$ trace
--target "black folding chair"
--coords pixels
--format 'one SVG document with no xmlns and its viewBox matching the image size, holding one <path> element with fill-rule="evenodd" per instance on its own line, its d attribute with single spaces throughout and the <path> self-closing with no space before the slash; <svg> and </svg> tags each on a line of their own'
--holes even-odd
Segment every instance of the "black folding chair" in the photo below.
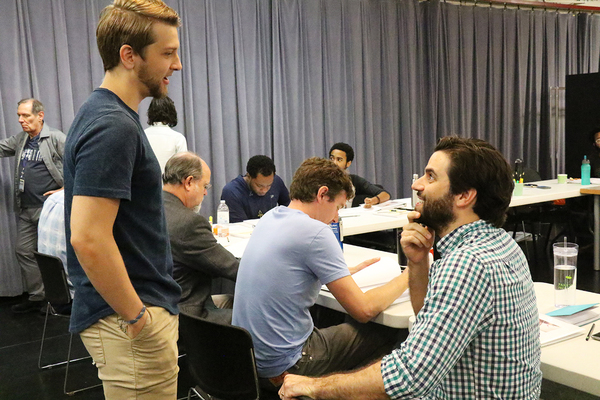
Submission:
<svg viewBox="0 0 600 400">
<path fill-rule="evenodd" d="M 53 307 L 69 305 L 72 301 L 69 290 L 66 275 L 60 258 L 40 253 L 36 251 L 34 254 L 37 262 L 40 269 L 45 289 L 45 296 L 48 303 L 46 309 L 44 325 L 38 361 L 38 367 L 41 369 L 47 369 L 62 365 L 66 365 L 65 379 L 63 389 L 64 393 L 69 395 L 103 385 L 101 383 L 75 390 L 67 391 L 67 386 L 70 363 L 77 361 L 92 358 L 89 356 L 75 359 L 71 359 L 71 354 L 73 335 L 71 332 L 70 336 L 67 357 L 65 361 L 50 364 L 42 365 L 42 360 L 48 316 L 52 315 L 65 318 L 69 318 L 71 316 L 57 313 Z"/>
<path fill-rule="evenodd" d="M 186 352 L 191 376 L 196 386 L 191 388 L 188 392 L 188 400 L 193 393 L 200 398 L 207 400 L 213 397 L 223 400 L 255 400 L 259 398 L 259 386 L 255 363 L 253 344 L 250 334 L 242 328 L 210 322 L 197 317 L 181 313 L 179 318 L 180 330 L 180 336 Z M 202 395 L 209 394 L 208 398 Z"/>
</svg>

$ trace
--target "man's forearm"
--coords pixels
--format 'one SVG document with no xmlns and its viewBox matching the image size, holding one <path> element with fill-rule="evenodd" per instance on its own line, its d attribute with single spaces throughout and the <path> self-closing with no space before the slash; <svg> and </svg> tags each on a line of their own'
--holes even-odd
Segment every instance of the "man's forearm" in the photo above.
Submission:
<svg viewBox="0 0 600 400">
<path fill-rule="evenodd" d="M 377 310 L 376 315 L 387 308 L 399 297 L 405 292 L 408 287 L 408 271 L 404 271 L 403 273 L 386 284 L 373 289 L 368 290 L 365 294 L 368 300 Z"/>
<path fill-rule="evenodd" d="M 426 295 L 427 291 L 428 282 L 429 260 L 426 259 L 418 264 L 410 261 L 408 262 L 409 276 L 408 283 L 411 302 L 415 315 L 418 314 L 424 303 L 424 299 Z"/>
<path fill-rule="evenodd" d="M 319 378 L 311 378 L 291 376 L 287 376 L 281 390 L 284 395 L 285 400 L 300 396 L 309 396 L 316 400 L 350 399 L 365 400 L 390 399 L 385 392 L 380 369 L 381 362 L 378 361 L 362 369 L 348 373 L 342 374 L 336 374 Z"/>
<path fill-rule="evenodd" d="M 379 197 L 379 202 L 382 203 L 387 201 L 390 200 L 391 197 L 389 193 L 385 191 L 382 192 L 377 195 L 378 199 Z"/>
</svg>

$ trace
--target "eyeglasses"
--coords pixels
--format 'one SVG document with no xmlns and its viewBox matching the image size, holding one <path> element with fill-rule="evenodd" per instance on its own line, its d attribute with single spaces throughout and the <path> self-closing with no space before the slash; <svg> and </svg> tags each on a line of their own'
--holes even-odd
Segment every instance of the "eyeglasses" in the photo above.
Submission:
<svg viewBox="0 0 600 400">
<path fill-rule="evenodd" d="M 204 189 L 207 191 L 211 189 L 212 187 L 213 186 L 209 183 L 204 185 Z"/>
<path fill-rule="evenodd" d="M 600 145 L 600 138 L 598 139 L 596 139 L 595 142 L 596 144 Z"/>
</svg>

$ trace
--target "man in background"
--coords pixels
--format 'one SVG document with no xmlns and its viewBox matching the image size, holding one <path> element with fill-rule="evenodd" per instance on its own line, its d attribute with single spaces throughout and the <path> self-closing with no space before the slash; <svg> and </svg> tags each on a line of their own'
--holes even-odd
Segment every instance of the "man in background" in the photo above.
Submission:
<svg viewBox="0 0 600 400">
<path fill-rule="evenodd" d="M 163 98 L 153 98 L 149 106 L 147 113 L 149 127 L 145 131 L 151 146 L 160 164 L 161 172 L 163 172 L 166 164 L 170 157 L 177 153 L 187 150 L 187 144 L 185 136 L 178 132 L 172 129 L 178 123 L 177 113 L 174 102 L 167 96 Z"/>
<path fill-rule="evenodd" d="M 38 250 L 40 253 L 58 257 L 61 261 L 66 274 L 71 298 L 74 298 L 74 290 L 72 284 L 68 278 L 65 229 L 64 198 L 64 190 L 60 190 L 49 196 L 44 203 L 40 216 L 38 227 Z M 70 314 L 71 308 L 71 303 L 63 306 L 53 306 L 58 313 L 62 314 Z"/>
<path fill-rule="evenodd" d="M 246 173 L 244 176 L 240 175 L 225 186 L 222 191 L 221 200 L 225 200 L 229 210 L 229 220 L 231 223 L 244 221 L 244 220 L 261 218 L 265 213 L 278 205 L 282 205 L 287 206 L 290 201 L 289 193 L 287 188 L 281 178 L 275 174 L 276 170 L 275 165 L 272 159 L 263 155 L 257 155 L 250 158 L 246 167 Z"/>
<path fill-rule="evenodd" d="M 175 154 L 167 163 L 163 175 L 163 197 L 174 265 L 173 274 L 175 279 L 182 288 L 182 294 L 179 306 L 181 311 L 215 322 L 226 324 L 231 324 L 233 299 L 230 295 L 211 295 L 212 278 L 220 277 L 236 281 L 239 263 L 238 259 L 216 241 L 209 222 L 204 217 L 197 213 L 210 186 L 211 171 L 206 163 L 198 155 L 188 152 Z"/>
<path fill-rule="evenodd" d="M 390 194 L 380 187 L 370 183 L 366 179 L 354 174 L 350 174 L 355 193 L 354 200 L 349 201 L 347 207 L 358 206 L 364 202 L 365 206 L 370 207 L 376 204 L 382 203 L 390 199 Z M 354 159 L 354 151 L 351 146 L 342 142 L 340 142 L 333 145 L 329 152 L 329 159 L 339 166 L 342 170 L 347 171 Z"/>
<path fill-rule="evenodd" d="M 16 256 L 21 269 L 24 285 L 29 295 L 27 300 L 12 307 L 13 313 L 24 313 L 40 310 L 44 299 L 44 288 L 40 271 L 33 253 L 37 249 L 38 233 L 38 223 L 43 204 L 47 196 L 63 188 L 63 156 L 66 136 L 62 132 L 44 123 L 44 106 L 38 99 L 28 98 L 18 102 L 17 114 L 23 131 L 16 135 L 0 141 L 0 157 L 15 156 L 14 195 L 14 207 L 18 217 L 17 224 L 17 233 Z"/>
<path fill-rule="evenodd" d="M 258 374 L 262 379 L 263 387 L 274 390 L 281 385 L 284 376 L 289 373 L 313 376 L 352 369 L 365 364 L 390 351 L 398 338 L 398 331 L 375 323 L 366 323 L 385 309 L 407 289 L 408 273 L 403 273 L 386 284 L 363 293 L 350 275 L 379 260 L 371 259 L 351 268 L 346 265 L 343 253 L 329 225 L 338 219 L 338 211 L 352 195 L 352 186 L 348 175 L 329 160 L 314 157 L 304 161 L 295 173 L 291 188 L 291 201 L 288 207 L 279 206 L 268 212 L 255 227 L 241 261 L 235 293 L 233 324 L 247 329 L 252 336 L 255 349 Z M 308 309 L 314 305 L 323 283 L 354 320 L 322 329 L 316 329 Z"/>
<path fill-rule="evenodd" d="M 539 399 L 541 385 L 539 323 L 534 289 L 526 259 L 518 245 L 502 228 L 513 191 L 512 172 L 510 166 L 498 151 L 482 140 L 448 137 L 440 140 L 425 170 L 425 174 L 412 185 L 419 198 L 415 211 L 408 214 L 409 223 L 403 229 L 401 244 L 408 261 L 410 295 L 416 321 L 407 339 L 391 353 L 367 367 L 351 373 L 334 375 L 319 379 L 288 375 L 279 393 L 281 398 L 286 400 L 303 395 L 316 399 L 473 399 Z M 436 235 L 441 238 L 436 246 L 442 257 L 429 267 L 428 256 Z"/>
<path fill-rule="evenodd" d="M 170 75 L 181 68 L 178 52 L 179 42 L 177 29 L 180 25 L 179 15 L 160 0 L 116 0 L 102 11 L 96 33 L 98 46 L 104 65 L 105 75 L 100 88 L 94 91 L 79 110 L 70 129 L 65 150 L 65 203 L 68 269 L 75 288 L 75 294 L 70 322 L 70 331 L 80 335 L 98 370 L 106 399 L 176 399 L 178 370 L 178 306 L 181 290 L 172 276 L 173 265 L 162 199 L 161 169 L 140 123 L 138 109 L 140 102 L 148 96 L 158 98 L 166 96 Z"/>
</svg>

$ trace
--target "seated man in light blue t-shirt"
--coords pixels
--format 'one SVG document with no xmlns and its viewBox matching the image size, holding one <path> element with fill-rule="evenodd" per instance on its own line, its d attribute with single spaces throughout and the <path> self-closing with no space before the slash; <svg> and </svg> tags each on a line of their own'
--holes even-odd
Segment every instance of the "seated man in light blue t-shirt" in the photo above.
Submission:
<svg viewBox="0 0 600 400">
<path fill-rule="evenodd" d="M 296 172 L 290 190 L 291 201 L 288 207 L 280 206 L 265 214 L 255 228 L 240 264 L 237 280 L 232 324 L 246 328 L 253 337 L 258 373 L 265 388 L 274 390 L 281 385 L 284 376 L 289 372 L 312 376 L 350 369 L 363 364 L 391 350 L 397 338 L 397 331 L 375 324 L 365 324 L 386 308 L 405 291 L 408 285 L 407 274 L 403 274 L 381 287 L 363 293 L 350 275 L 376 261 L 371 259 L 349 269 L 345 262 L 341 248 L 328 224 L 338 219 L 338 211 L 353 194 L 352 185 L 349 176 L 331 161 L 319 158 L 312 158 L 305 161 Z M 322 283 L 326 286 L 355 321 L 323 329 L 316 329 L 308 309 L 315 304 Z"/>
</svg>

